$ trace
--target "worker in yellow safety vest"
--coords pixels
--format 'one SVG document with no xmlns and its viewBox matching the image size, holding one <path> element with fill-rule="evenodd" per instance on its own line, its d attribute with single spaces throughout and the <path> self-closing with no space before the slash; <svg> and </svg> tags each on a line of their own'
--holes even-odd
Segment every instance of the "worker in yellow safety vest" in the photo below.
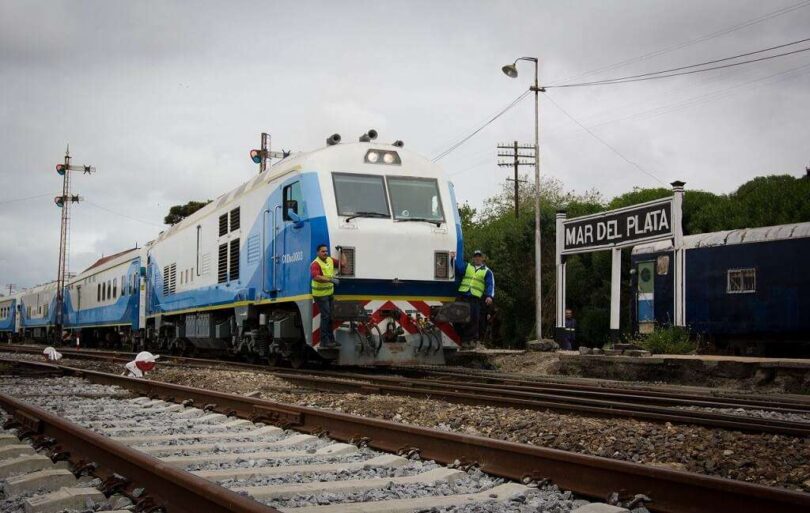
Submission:
<svg viewBox="0 0 810 513">
<path fill-rule="evenodd" d="M 458 300 L 470 304 L 470 322 L 465 326 L 458 326 L 457 330 L 462 340 L 462 347 L 474 347 L 483 336 L 486 329 L 486 311 L 493 302 L 495 293 L 495 283 L 493 271 L 485 265 L 483 252 L 476 249 L 473 253 L 473 263 L 464 262 L 462 258 L 456 258 L 455 264 L 456 276 L 462 278 L 458 290 Z"/>
<path fill-rule="evenodd" d="M 335 285 L 339 285 L 340 281 L 336 276 L 339 270 L 337 260 L 329 256 L 328 245 L 322 244 L 317 247 L 317 256 L 310 265 L 311 283 L 311 291 L 313 299 L 318 306 L 320 318 L 320 348 L 327 349 L 341 347 L 335 340 L 331 327 L 332 321 L 332 311 Z M 346 265 L 345 256 L 341 255 L 341 265 Z"/>
</svg>

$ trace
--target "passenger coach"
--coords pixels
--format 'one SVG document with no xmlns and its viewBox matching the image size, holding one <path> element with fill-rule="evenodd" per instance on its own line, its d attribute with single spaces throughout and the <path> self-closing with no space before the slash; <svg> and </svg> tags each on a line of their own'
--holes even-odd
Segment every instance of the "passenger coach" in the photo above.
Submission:
<svg viewBox="0 0 810 513">
<path fill-rule="evenodd" d="M 810 276 L 805 270 L 810 259 L 810 222 L 757 228 L 725 231 L 694 235 L 684 237 L 685 255 L 685 299 L 686 325 L 695 333 L 703 335 L 718 345 L 737 351 L 755 350 L 760 354 L 794 350 L 810 345 Z M 642 333 L 651 331 L 655 325 L 668 325 L 673 317 L 673 255 L 671 241 L 635 246 L 632 252 L 632 289 L 635 293 L 634 314 L 637 330 Z"/>
</svg>

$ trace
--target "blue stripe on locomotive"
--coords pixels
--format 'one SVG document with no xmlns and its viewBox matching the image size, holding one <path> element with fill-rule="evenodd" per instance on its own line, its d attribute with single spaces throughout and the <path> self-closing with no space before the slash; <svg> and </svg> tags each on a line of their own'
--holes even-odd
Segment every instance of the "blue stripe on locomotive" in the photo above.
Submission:
<svg viewBox="0 0 810 513">
<path fill-rule="evenodd" d="M 65 303 L 65 327 L 78 329 L 83 327 L 109 325 L 128 325 L 136 330 L 138 319 L 138 294 L 136 286 L 135 293 L 120 296 L 113 304 L 78 311 L 74 309 L 70 289 L 66 290 Z M 140 267 L 140 259 L 136 258 L 131 261 L 126 273 L 126 283 L 131 283 L 133 275 L 138 276 Z"/>
<path fill-rule="evenodd" d="M 795 333 L 810 333 L 810 275 L 804 269 L 810 249 L 810 238 L 792 239 L 734 245 L 691 249 L 687 251 L 686 266 L 686 321 L 695 331 L 720 334 Z M 727 293 L 727 270 L 756 268 L 756 290 L 752 293 Z"/>
<path fill-rule="evenodd" d="M 205 287 L 201 287 L 163 296 L 163 285 L 162 264 L 151 257 L 148 273 L 150 294 L 148 314 L 152 314 L 232 303 L 236 301 L 270 299 L 309 293 L 308 257 L 313 254 L 317 245 L 321 243 L 329 244 L 323 205 L 316 173 L 303 173 L 282 182 L 269 196 L 264 207 L 272 212 L 273 206 L 281 204 L 283 187 L 297 181 L 301 181 L 301 189 L 304 199 L 299 206 L 299 213 L 304 220 L 303 224 L 297 228 L 291 222 L 284 222 L 274 241 L 287 255 L 300 251 L 302 256 L 299 261 L 288 263 L 279 263 L 278 283 L 283 284 L 281 293 L 270 291 L 272 280 L 272 266 L 267 266 L 263 276 L 261 264 L 271 254 L 274 240 L 267 240 L 263 249 L 256 254 L 247 251 L 248 241 L 261 239 L 264 226 L 264 211 L 251 223 L 248 235 L 240 240 L 240 279 Z M 301 273 L 306 273 L 305 286 Z"/>
<path fill-rule="evenodd" d="M 15 327 L 16 307 L 16 300 L 12 300 L 8 307 L 10 309 L 9 314 L 7 317 L 0 319 L 0 332 L 13 332 Z"/>
</svg>

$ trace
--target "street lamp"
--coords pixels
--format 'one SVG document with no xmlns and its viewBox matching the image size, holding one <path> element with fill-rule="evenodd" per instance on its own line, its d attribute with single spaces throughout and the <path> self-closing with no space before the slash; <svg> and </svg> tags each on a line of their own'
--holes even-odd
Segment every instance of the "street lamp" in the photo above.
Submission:
<svg viewBox="0 0 810 513">
<path fill-rule="evenodd" d="M 515 60 L 514 63 L 503 66 L 502 71 L 511 78 L 518 77 L 517 62 L 523 60 L 533 62 L 535 66 L 534 83 L 529 89 L 534 92 L 535 100 L 535 194 L 535 279 L 536 318 L 536 333 L 538 341 L 542 339 L 542 297 L 541 274 L 541 234 L 540 223 L 541 219 L 540 208 L 540 163 L 539 140 L 539 93 L 545 89 L 539 87 L 538 78 L 538 59 L 533 57 L 522 57 Z"/>
</svg>

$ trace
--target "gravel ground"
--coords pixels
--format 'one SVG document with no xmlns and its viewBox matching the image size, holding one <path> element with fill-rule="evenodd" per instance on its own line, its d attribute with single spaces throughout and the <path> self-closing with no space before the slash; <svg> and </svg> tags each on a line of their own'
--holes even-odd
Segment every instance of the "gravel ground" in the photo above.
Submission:
<svg viewBox="0 0 810 513">
<path fill-rule="evenodd" d="M 730 415 L 737 415 L 764 419 L 794 422 L 810 423 L 810 414 L 783 412 L 778 412 L 766 410 L 762 410 L 735 408 L 696 407 L 692 406 L 688 406 L 679 408 L 692 411 L 698 411 Z"/>
<path fill-rule="evenodd" d="M 176 420 L 177 412 L 150 411 L 147 416 L 143 409 L 128 401 L 129 395 L 124 391 L 115 387 L 90 384 L 78 378 L 53 378 L 35 379 L 0 376 L 0 391 L 16 396 L 26 395 L 26 401 L 102 432 L 113 423 L 136 421 L 145 426 L 155 427 L 162 433 L 161 425 Z M 378 489 L 360 492 L 331 492 L 307 493 L 285 498 L 262 500 L 268 505 L 285 508 L 351 502 L 361 502 L 486 492 L 504 481 L 473 468 L 457 481 L 428 484 L 390 484 Z M 434 511 L 465 511 L 480 513 L 567 513 L 589 502 L 575 499 L 570 492 L 564 492 L 552 485 L 513 494 L 507 502 L 478 503 Z M 434 461 L 410 461 L 402 467 L 386 469 L 368 467 L 356 470 L 344 470 L 315 476 L 298 473 L 279 476 L 254 476 L 244 479 L 229 479 L 219 483 L 228 488 L 356 479 L 391 478 L 411 475 L 439 468 Z M 210 463 L 189 466 L 187 470 L 221 470 L 225 468 L 278 466 L 301 463 L 326 462 L 327 458 L 298 457 L 274 461 L 263 459 L 250 459 L 250 454 L 246 454 L 234 463 Z M 25 496 L 8 499 L 0 498 L 0 512 L 23 513 L 23 500 L 37 491 Z M 363 461 L 381 454 L 365 447 L 354 454 L 327 459 L 329 461 Z M 100 504 L 87 504 L 83 512 L 125 506 L 117 496 Z M 203 433 L 215 429 L 214 425 L 194 423 L 189 419 L 188 431 Z M 320 439 L 306 453 L 314 453 L 314 447 L 328 445 L 330 440 Z M 177 455 L 188 454 L 181 442 L 177 447 Z M 87 478 L 88 486 L 97 486 L 101 481 Z M 37 395 L 36 390 L 51 390 L 50 395 Z M 273 439 L 278 439 L 295 434 L 288 431 Z M 245 439 L 236 429 L 234 439 Z M 637 508 L 633 513 L 649 513 L 643 508 Z M 6 415 L 0 409 L 0 422 Z M 82 394 L 70 394 L 72 390 Z"/>
<path fill-rule="evenodd" d="M 259 392 L 261 398 L 292 404 L 321 408 L 427 427 L 488 437 L 704 474 L 810 492 L 810 442 L 805 438 L 715 430 L 697 426 L 663 424 L 617 418 L 609 419 L 539 411 L 451 404 L 443 401 L 376 395 L 322 393 L 300 388 L 265 373 L 214 369 L 183 369 L 158 365 L 150 379 L 240 394 Z M 65 359 L 66 364 L 117 373 L 120 365 L 108 363 Z"/>
</svg>

